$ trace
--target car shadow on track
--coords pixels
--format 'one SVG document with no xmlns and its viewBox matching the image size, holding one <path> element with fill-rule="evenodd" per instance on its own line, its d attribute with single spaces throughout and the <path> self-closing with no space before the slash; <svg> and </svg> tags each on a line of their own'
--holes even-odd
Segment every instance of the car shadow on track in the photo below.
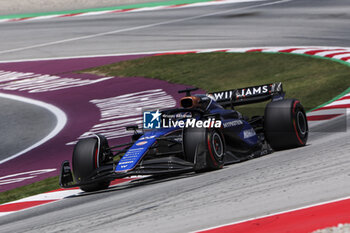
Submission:
<svg viewBox="0 0 350 233">
<path fill-rule="evenodd" d="M 70 198 L 76 198 L 91 195 L 106 193 L 120 191 L 126 190 L 146 185 L 150 185 L 159 183 L 166 182 L 173 180 L 177 180 L 200 175 L 202 174 L 198 173 L 190 172 L 192 173 L 187 173 L 179 175 L 180 174 L 167 175 L 151 176 L 143 178 L 132 180 L 128 182 L 122 183 L 115 186 L 109 187 L 108 189 L 92 192 L 85 192 L 83 191 L 77 194 L 71 196 L 65 197 L 65 199 Z"/>
</svg>

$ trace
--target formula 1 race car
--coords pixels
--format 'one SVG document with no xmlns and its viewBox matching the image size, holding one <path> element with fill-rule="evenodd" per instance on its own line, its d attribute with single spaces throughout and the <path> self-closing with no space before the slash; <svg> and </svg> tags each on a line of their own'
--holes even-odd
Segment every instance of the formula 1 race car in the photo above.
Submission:
<svg viewBox="0 0 350 233">
<path fill-rule="evenodd" d="M 72 159 L 73 173 L 68 160 L 62 163 L 60 177 L 60 186 L 64 188 L 79 187 L 86 192 L 106 189 L 112 180 L 135 175 L 157 175 L 208 171 L 222 168 L 226 164 L 234 163 L 268 154 L 274 151 L 304 146 L 308 137 L 308 124 L 304 108 L 297 99 L 284 99 L 285 94 L 281 83 L 274 83 L 265 85 L 205 94 L 191 94 L 196 88 L 178 91 L 187 95 L 180 100 L 181 108 L 152 112 L 144 112 L 144 121 L 146 113 L 151 115 L 147 126 L 145 122 L 142 130 L 135 126 L 129 126 L 125 129 L 134 131 L 130 143 L 110 147 L 107 140 L 103 135 L 96 135 L 90 138 L 80 139 L 75 146 Z M 259 102 L 271 100 L 266 106 L 264 116 L 255 116 L 249 119 L 233 109 L 235 106 Z"/>
</svg>

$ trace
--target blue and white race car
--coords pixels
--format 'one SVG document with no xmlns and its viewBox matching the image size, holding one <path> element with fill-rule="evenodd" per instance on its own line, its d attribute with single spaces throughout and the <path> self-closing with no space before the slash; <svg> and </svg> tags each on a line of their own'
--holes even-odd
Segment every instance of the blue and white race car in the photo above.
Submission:
<svg viewBox="0 0 350 233">
<path fill-rule="evenodd" d="M 130 143 L 110 147 L 108 141 L 104 136 L 100 135 L 79 140 L 74 149 L 72 160 L 72 171 L 68 160 L 61 163 L 60 186 L 64 188 L 79 187 L 86 192 L 106 189 L 112 180 L 135 175 L 157 175 L 208 171 L 222 168 L 226 164 L 239 162 L 271 153 L 275 150 L 279 150 L 305 146 L 308 136 L 308 124 L 304 109 L 300 102 L 296 99 L 285 99 L 281 82 L 264 85 L 204 94 L 191 94 L 196 88 L 178 91 L 187 95 L 180 100 L 180 108 L 154 112 L 149 124 L 140 129 L 136 126 L 129 126 L 126 130 L 134 130 Z M 256 116 L 249 118 L 234 110 L 235 106 L 259 102 L 271 100 L 266 106 L 264 116 Z M 149 126 L 153 129 L 145 129 Z M 152 124 L 156 120 L 157 124 Z"/>
</svg>

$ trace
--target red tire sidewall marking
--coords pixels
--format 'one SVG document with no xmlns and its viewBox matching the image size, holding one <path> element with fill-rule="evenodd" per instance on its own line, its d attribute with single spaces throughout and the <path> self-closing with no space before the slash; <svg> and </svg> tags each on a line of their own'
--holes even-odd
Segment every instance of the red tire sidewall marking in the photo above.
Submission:
<svg viewBox="0 0 350 233">
<path fill-rule="evenodd" d="M 98 148 L 97 146 L 95 153 L 95 157 L 94 155 L 95 159 L 95 168 L 98 168 Z"/>
<path fill-rule="evenodd" d="M 296 125 L 295 118 L 293 118 L 293 125 L 295 133 L 300 144 L 303 145 L 305 144 L 301 139 L 297 130 Z M 297 104 L 301 102 L 298 101 L 295 101 L 293 107 L 293 116 L 297 116 L 295 114 L 295 109 Z"/>
<path fill-rule="evenodd" d="M 210 140 L 211 139 L 210 134 L 208 134 L 207 141 L 209 153 L 212 160 L 215 166 L 217 166 L 217 163 L 212 152 L 212 150 Z M 209 129 L 210 131 L 210 128 Z"/>
</svg>

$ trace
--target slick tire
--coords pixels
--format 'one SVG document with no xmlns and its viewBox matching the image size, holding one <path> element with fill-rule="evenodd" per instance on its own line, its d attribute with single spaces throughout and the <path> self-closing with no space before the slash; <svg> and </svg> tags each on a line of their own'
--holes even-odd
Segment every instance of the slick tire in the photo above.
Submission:
<svg viewBox="0 0 350 233">
<path fill-rule="evenodd" d="M 299 100 L 293 99 L 286 99 L 279 101 L 275 101 L 268 103 L 265 109 L 264 126 L 265 135 L 267 140 L 270 145 L 274 150 L 278 150 L 294 148 L 306 145 L 307 140 L 308 136 L 308 124 L 306 115 L 304 109 Z"/>
<path fill-rule="evenodd" d="M 98 148 L 98 138 L 87 138 L 79 140 L 74 149 L 73 154 L 72 162 L 73 172 L 75 178 L 78 184 L 89 180 L 101 163 L 100 156 L 102 154 L 104 142 L 101 141 L 101 148 Z M 96 183 L 85 185 L 79 186 L 83 191 L 88 192 L 96 191 L 108 188 L 110 181 L 101 181 Z"/>
<path fill-rule="evenodd" d="M 190 162 L 195 163 L 195 171 L 200 172 L 219 169 L 223 167 L 224 163 L 225 149 L 226 148 L 224 139 L 223 135 L 220 130 L 215 129 L 195 128 L 188 128 L 184 129 L 183 140 L 183 147 L 186 160 Z"/>
</svg>

